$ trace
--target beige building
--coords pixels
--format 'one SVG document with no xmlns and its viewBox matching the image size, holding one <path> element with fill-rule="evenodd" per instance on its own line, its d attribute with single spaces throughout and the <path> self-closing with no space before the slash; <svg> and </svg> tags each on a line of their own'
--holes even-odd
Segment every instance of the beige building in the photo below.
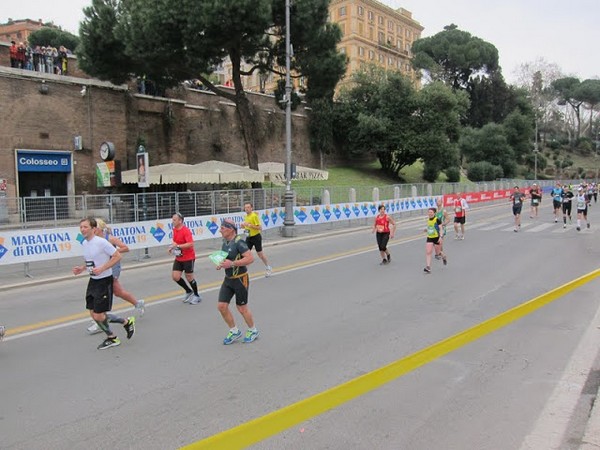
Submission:
<svg viewBox="0 0 600 450">
<path fill-rule="evenodd" d="M 330 21 L 337 23 L 341 28 L 343 36 L 337 48 L 348 57 L 348 66 L 346 76 L 341 84 L 348 83 L 350 75 L 358 70 L 365 64 L 375 64 L 387 70 L 397 70 L 419 82 L 411 65 L 411 48 L 414 41 L 419 39 L 424 28 L 417 21 L 412 18 L 412 13 L 402 8 L 396 10 L 376 0 L 332 0 L 329 8 L 330 14 Z"/>
<path fill-rule="evenodd" d="M 18 20 L 10 20 L 6 23 L 0 25 L 0 41 L 9 42 L 13 40 L 18 43 L 28 41 L 30 33 L 41 29 L 44 25 L 41 19 L 35 21 L 30 19 Z"/>
</svg>

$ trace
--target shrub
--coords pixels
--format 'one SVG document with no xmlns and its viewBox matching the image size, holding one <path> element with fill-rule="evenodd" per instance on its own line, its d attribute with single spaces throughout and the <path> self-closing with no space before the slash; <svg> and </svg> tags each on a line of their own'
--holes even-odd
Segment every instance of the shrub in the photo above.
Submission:
<svg viewBox="0 0 600 450">
<path fill-rule="evenodd" d="M 469 164 L 469 179 L 472 181 L 491 181 L 495 179 L 500 178 L 504 176 L 504 172 L 501 166 L 494 165 L 486 161 L 482 161 Z"/>
<path fill-rule="evenodd" d="M 450 167 L 445 170 L 445 173 L 447 178 L 447 182 L 451 183 L 455 183 L 460 182 L 460 169 L 457 167 Z"/>
</svg>

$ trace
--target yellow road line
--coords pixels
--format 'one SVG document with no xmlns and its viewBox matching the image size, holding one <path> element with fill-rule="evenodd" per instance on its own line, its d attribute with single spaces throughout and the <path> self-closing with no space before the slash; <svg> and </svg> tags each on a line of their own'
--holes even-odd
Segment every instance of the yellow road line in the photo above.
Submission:
<svg viewBox="0 0 600 450">
<path fill-rule="evenodd" d="M 337 386 L 245 423 L 184 447 L 187 450 L 209 449 L 214 450 L 229 450 L 242 449 L 275 435 L 297 424 L 310 419 L 394 380 L 424 365 L 499 329 L 531 313 L 600 276 L 600 269 L 597 269 L 494 317 L 399 360 Z"/>
</svg>

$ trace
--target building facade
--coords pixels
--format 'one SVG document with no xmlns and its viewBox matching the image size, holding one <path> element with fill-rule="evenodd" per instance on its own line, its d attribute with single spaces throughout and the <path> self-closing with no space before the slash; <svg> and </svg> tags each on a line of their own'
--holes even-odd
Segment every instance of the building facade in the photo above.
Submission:
<svg viewBox="0 0 600 450">
<path fill-rule="evenodd" d="M 41 19 L 37 20 L 37 21 L 29 19 L 19 20 L 10 20 L 6 23 L 0 25 L 0 42 L 7 42 L 14 41 L 18 43 L 28 41 L 31 33 L 40 29 L 45 26 Z"/>
<path fill-rule="evenodd" d="M 348 62 L 346 76 L 341 84 L 349 83 L 351 74 L 359 70 L 366 64 L 373 64 L 388 70 L 396 70 L 411 78 L 418 84 L 418 74 L 412 69 L 411 58 L 412 60 L 411 48 L 414 41 L 420 38 L 424 28 L 417 21 L 412 18 L 412 13 L 402 8 L 394 9 L 376 0 L 332 0 L 329 8 L 331 21 L 336 23 L 340 26 L 343 36 L 341 41 L 338 45 L 339 50 L 347 56 Z"/>
</svg>

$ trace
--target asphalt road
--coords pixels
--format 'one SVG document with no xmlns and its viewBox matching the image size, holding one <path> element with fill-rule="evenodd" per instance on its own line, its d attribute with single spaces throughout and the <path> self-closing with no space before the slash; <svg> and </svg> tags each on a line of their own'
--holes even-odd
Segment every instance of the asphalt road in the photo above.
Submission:
<svg viewBox="0 0 600 450">
<path fill-rule="evenodd" d="M 170 449 L 188 445 L 320 393 L 428 347 L 597 269 L 600 246 L 596 227 L 580 232 L 554 224 L 547 204 L 536 221 L 524 217 L 522 231 L 514 234 L 509 204 L 473 211 L 469 218 L 465 241 L 455 241 L 451 231 L 446 240 L 448 267 L 436 261 L 431 275 L 424 274 L 424 217 L 403 222 L 390 247 L 394 261 L 381 267 L 374 237 L 366 227 L 265 247 L 276 273 L 267 280 L 258 258 L 251 267 L 250 306 L 261 334 L 254 344 L 221 345 L 227 330 L 216 309 L 216 297 L 222 274 L 203 256 L 195 266 L 204 301 L 196 307 L 182 303 L 180 289 L 170 279 L 170 262 L 123 272 L 122 283 L 148 303 L 147 313 L 139 320 L 135 336 L 129 342 L 117 326 L 123 345 L 104 351 L 95 350 L 102 336 L 87 336 L 83 296 L 87 279 L 82 276 L 0 292 L 0 318 L 13 332 L 0 346 L 0 449 Z M 587 375 L 597 367 L 599 282 L 595 279 L 507 326 L 462 347 L 357 398 L 300 423 L 251 447 L 255 449 L 517 449 L 578 448 L 586 419 L 586 396 L 598 388 Z M 589 218 L 600 217 L 593 207 Z"/>
</svg>

